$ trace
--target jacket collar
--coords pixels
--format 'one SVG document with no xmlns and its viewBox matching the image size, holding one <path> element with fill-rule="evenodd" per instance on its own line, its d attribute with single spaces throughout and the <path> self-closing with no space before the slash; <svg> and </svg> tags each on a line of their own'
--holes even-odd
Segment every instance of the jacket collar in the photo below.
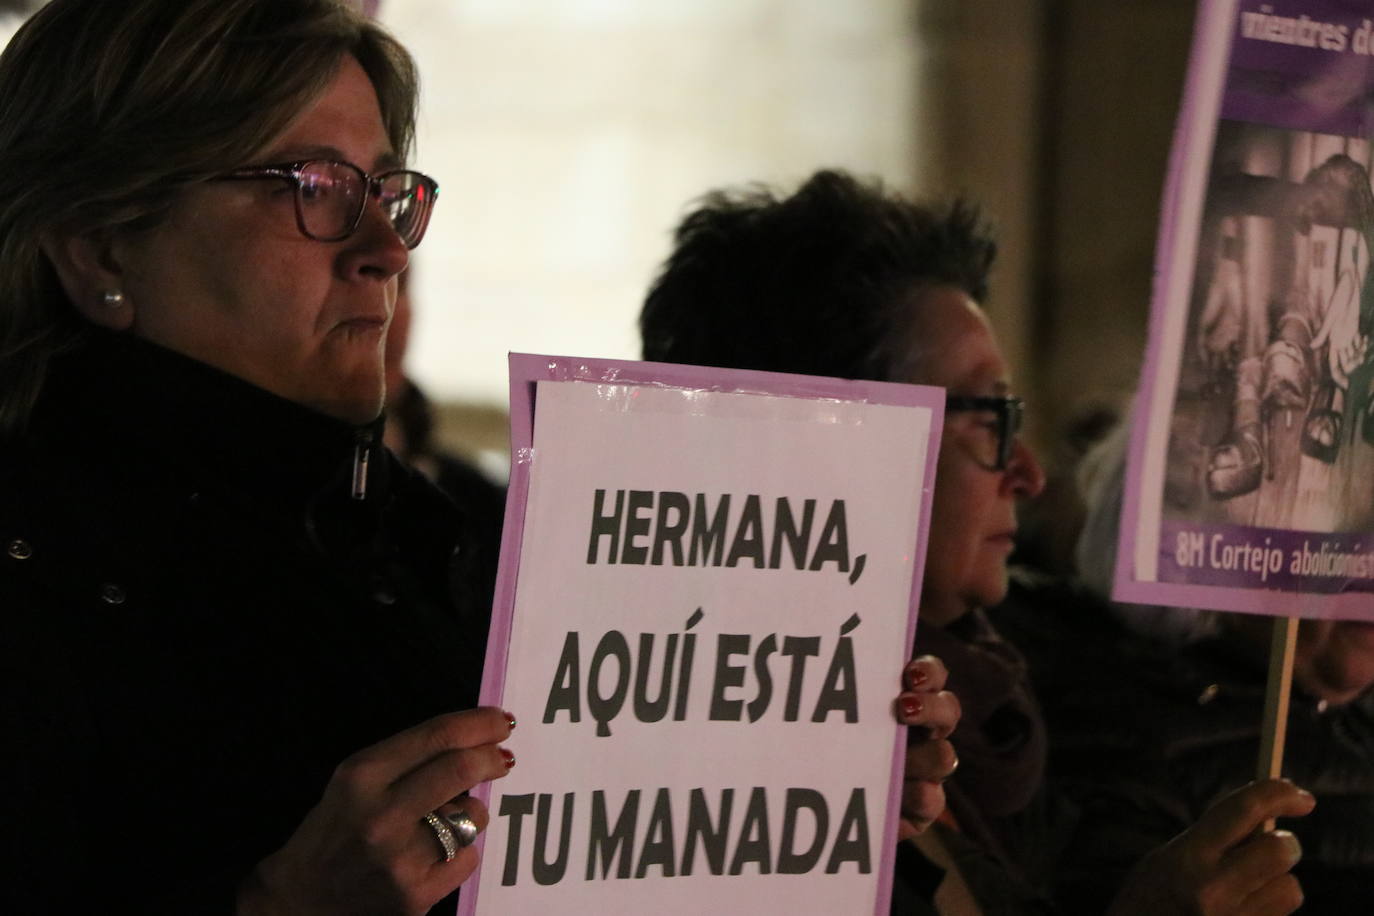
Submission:
<svg viewBox="0 0 1374 916">
<path fill-rule="evenodd" d="M 355 466 L 361 458 L 367 472 L 359 483 L 374 494 L 385 486 L 386 462 L 374 459 L 381 450 L 382 420 L 359 427 L 291 402 L 215 368 L 129 334 L 95 330 L 84 343 L 54 360 L 31 422 L 30 433 L 74 455 L 98 450 L 101 463 L 136 481 L 155 477 L 164 484 L 225 489 L 295 505 L 309 504 L 327 490 L 355 491 Z"/>
</svg>

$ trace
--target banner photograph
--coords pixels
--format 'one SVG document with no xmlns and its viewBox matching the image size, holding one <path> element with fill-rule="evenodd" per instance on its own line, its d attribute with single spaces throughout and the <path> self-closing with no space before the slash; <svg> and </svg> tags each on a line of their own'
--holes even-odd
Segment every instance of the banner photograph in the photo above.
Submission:
<svg viewBox="0 0 1374 916">
<path fill-rule="evenodd" d="M 1337 2 L 1257 3 L 1203 3 L 1163 209 L 1148 357 L 1136 414 L 1116 595 L 1125 600 L 1301 615 L 1374 617 L 1374 352 L 1374 277 L 1369 270 L 1374 241 L 1374 193 L 1371 189 L 1368 98 L 1374 85 L 1370 22 L 1355 4 Z"/>
</svg>

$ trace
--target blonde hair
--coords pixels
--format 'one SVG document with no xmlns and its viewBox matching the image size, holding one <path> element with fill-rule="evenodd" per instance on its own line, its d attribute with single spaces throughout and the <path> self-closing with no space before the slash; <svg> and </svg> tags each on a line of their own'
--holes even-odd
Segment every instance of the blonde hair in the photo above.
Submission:
<svg viewBox="0 0 1374 916">
<path fill-rule="evenodd" d="M 182 189 L 252 160 L 325 88 L 346 55 L 355 56 L 374 84 L 388 138 L 399 157 L 407 156 L 413 137 L 419 83 L 411 57 L 393 37 L 340 0 L 54 0 L 23 25 L 0 56 L 0 437 L 20 432 L 42 386 L 49 359 L 79 340 L 86 326 L 66 297 L 39 243 L 45 234 L 133 231 L 156 223 Z"/>
<path fill-rule="evenodd" d="M 1126 470 L 1131 424 L 1128 419 L 1121 423 L 1083 458 L 1077 473 L 1077 483 L 1085 505 L 1086 514 L 1075 552 L 1076 563 L 1081 581 L 1090 591 L 1109 603 L 1112 614 L 1132 632 L 1145 636 L 1171 648 L 1178 648 L 1210 638 L 1221 631 L 1221 617 L 1218 612 L 1198 609 L 1111 602 L 1118 548 L 1118 531 L 1123 510 Z"/>
</svg>

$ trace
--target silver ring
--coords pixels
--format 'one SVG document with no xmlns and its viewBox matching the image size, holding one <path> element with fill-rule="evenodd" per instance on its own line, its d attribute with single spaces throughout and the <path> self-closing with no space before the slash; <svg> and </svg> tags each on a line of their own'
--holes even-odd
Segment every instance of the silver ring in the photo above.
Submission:
<svg viewBox="0 0 1374 916">
<path fill-rule="evenodd" d="M 459 844 L 449 826 L 434 813 L 430 812 L 424 815 L 423 821 L 430 827 L 442 848 L 443 854 L 443 859 L 445 863 L 452 861 L 458 852 Z"/>
<path fill-rule="evenodd" d="M 455 812 L 447 813 L 442 815 L 457 842 L 458 847 L 463 848 L 469 846 L 476 840 L 479 830 L 475 822 L 465 810 L 461 809 Z"/>
</svg>

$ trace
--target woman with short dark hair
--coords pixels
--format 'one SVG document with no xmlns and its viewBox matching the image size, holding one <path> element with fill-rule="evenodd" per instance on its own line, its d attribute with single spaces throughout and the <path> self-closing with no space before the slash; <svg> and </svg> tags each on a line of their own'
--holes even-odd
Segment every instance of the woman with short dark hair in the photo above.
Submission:
<svg viewBox="0 0 1374 916">
<path fill-rule="evenodd" d="M 939 865 L 923 860 L 904 843 L 899 849 L 893 913 L 1055 913 L 1056 856 L 1072 832 L 1072 818 L 1044 792 L 1045 731 L 1025 660 L 983 613 L 1008 595 L 1007 562 L 1017 528 L 1016 500 L 1040 494 L 1045 476 L 1027 444 L 1020 440 L 1021 400 L 1012 394 L 1007 363 L 982 306 L 996 246 L 976 209 L 962 201 L 927 206 L 839 171 L 817 172 L 790 194 L 755 185 L 712 192 L 701 199 L 675 231 L 676 246 L 649 290 L 640 319 L 644 357 L 662 361 L 941 386 L 947 390 L 920 601 L 916 651 L 936 653 L 948 667 L 948 687 L 962 702 L 960 726 L 950 737 L 961 764 L 947 785 L 950 813 L 925 837 L 912 837 Z M 1249 785 L 1222 799 L 1143 863 L 1131 880 L 1115 882 L 1111 916 L 1291 912 L 1303 899 L 1291 869 L 1297 844 L 1287 831 L 1255 835 L 1265 818 L 1310 812 L 1313 798 L 1290 784 L 1268 780 Z M 917 742 L 908 753 L 909 768 L 946 742 Z M 902 813 L 917 821 L 908 793 Z M 919 712 L 904 721 L 923 726 Z"/>
</svg>

